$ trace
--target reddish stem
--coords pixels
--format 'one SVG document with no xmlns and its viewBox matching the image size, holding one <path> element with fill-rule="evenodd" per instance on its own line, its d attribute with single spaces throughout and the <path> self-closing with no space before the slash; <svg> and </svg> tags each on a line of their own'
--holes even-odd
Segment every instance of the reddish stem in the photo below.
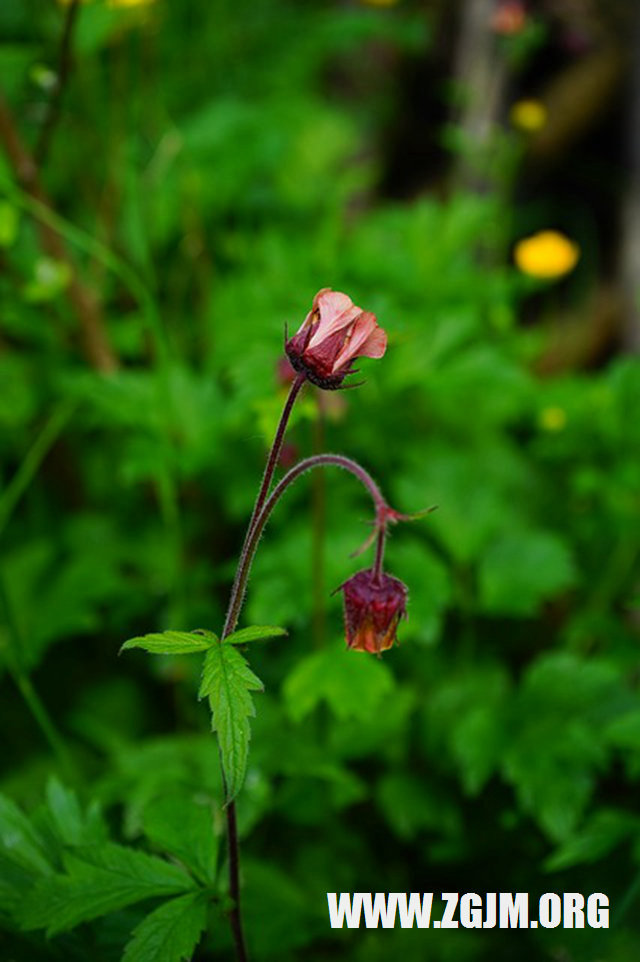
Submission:
<svg viewBox="0 0 640 962">
<path fill-rule="evenodd" d="M 245 545 L 234 584 L 230 608 L 234 613 L 234 628 L 241 608 L 252 563 L 259 540 L 269 517 L 276 504 L 289 486 L 301 475 L 317 467 L 331 465 L 339 467 L 353 474 L 368 490 L 374 502 L 377 518 L 385 515 L 388 506 L 379 488 L 365 469 L 348 457 L 330 454 L 322 454 L 307 458 L 297 464 L 282 478 L 266 501 L 249 532 L 248 540 Z M 378 548 L 376 558 L 376 563 L 382 564 L 382 556 L 386 531 L 386 522 L 378 530 Z"/>
<path fill-rule="evenodd" d="M 374 581 L 376 584 L 380 584 L 382 572 L 382 566 L 383 562 L 386 537 L 386 519 L 379 523 L 376 544 L 376 552 L 374 566 Z"/>
<path fill-rule="evenodd" d="M 245 589 L 240 583 L 242 573 L 247 563 L 247 556 L 250 551 L 251 538 L 256 521 L 264 505 L 281 451 L 285 433 L 293 406 L 305 380 L 304 375 L 298 375 L 292 385 L 279 422 L 249 523 L 230 597 L 229 604 L 221 637 L 223 639 L 233 632 L 236 626 Z M 247 953 L 243 929 L 240 902 L 239 853 L 235 801 L 230 801 L 225 808 L 229 857 L 229 880 L 230 894 L 233 904 L 229 914 L 229 919 L 235 946 L 236 962 L 247 962 Z"/>
<path fill-rule="evenodd" d="M 245 537 L 239 563 L 231 593 L 229 604 L 221 637 L 223 639 L 235 630 L 239 613 L 238 597 L 243 597 L 239 594 L 238 585 L 239 574 L 242 569 L 255 521 L 262 509 L 266 499 L 281 451 L 285 433 L 293 406 L 302 386 L 305 381 L 305 376 L 299 373 L 292 385 L 280 419 L 263 476 L 261 486 L 256 499 Z"/>
<path fill-rule="evenodd" d="M 367 488 L 374 502 L 377 518 L 384 517 L 387 506 L 379 488 L 367 472 L 354 461 L 341 455 L 321 454 L 305 459 L 290 470 L 275 487 L 271 495 L 267 497 L 281 448 L 292 407 L 305 379 L 300 374 L 293 384 L 281 417 L 246 535 L 231 593 L 222 638 L 234 631 L 242 606 L 249 574 L 261 534 L 273 509 L 290 484 L 305 472 L 324 465 L 333 465 L 349 471 Z M 229 853 L 229 874 L 230 894 L 233 905 L 228 915 L 235 946 L 236 962 L 248 962 L 240 906 L 239 856 L 235 802 L 231 800 L 226 807 L 227 833 Z M 378 531 L 377 565 L 381 567 L 386 523 Z"/>
</svg>

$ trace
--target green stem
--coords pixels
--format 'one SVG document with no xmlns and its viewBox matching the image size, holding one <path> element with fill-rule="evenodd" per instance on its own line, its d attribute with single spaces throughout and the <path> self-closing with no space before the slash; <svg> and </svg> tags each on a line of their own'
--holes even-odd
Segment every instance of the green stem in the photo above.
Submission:
<svg viewBox="0 0 640 962">
<path fill-rule="evenodd" d="M 3 574 L 0 569 L 0 600 L 5 611 L 9 643 L 9 656 L 5 659 L 8 670 L 45 739 L 58 759 L 59 763 L 72 783 L 78 784 L 81 780 L 79 773 L 62 736 L 59 732 L 34 686 L 24 665 L 18 625 L 14 615 L 11 600 L 7 590 Z"/>
<path fill-rule="evenodd" d="M 4 529 L 13 511 L 35 476 L 42 462 L 68 421 L 77 405 L 76 402 L 64 401 L 58 405 L 27 453 L 12 479 L 6 487 L 0 499 L 0 532 Z"/>
</svg>

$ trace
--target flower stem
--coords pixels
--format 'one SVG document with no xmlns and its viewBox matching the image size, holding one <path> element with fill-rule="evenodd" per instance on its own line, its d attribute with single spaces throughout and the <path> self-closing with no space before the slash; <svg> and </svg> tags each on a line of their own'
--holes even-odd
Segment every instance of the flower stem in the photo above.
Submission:
<svg viewBox="0 0 640 962">
<path fill-rule="evenodd" d="M 248 578 L 259 540 L 269 517 L 275 506 L 289 486 L 301 475 L 317 467 L 328 465 L 337 466 L 353 474 L 368 490 L 374 502 L 377 517 L 387 505 L 380 490 L 366 470 L 353 460 L 341 455 L 321 454 L 310 457 L 298 463 L 282 478 L 267 499 L 267 493 L 277 459 L 273 452 L 281 447 L 289 414 L 302 383 L 299 378 L 293 385 L 280 422 L 261 488 L 248 529 L 232 589 L 227 616 L 222 635 L 222 639 L 235 629 L 245 595 Z M 240 907 L 239 856 L 235 802 L 231 800 L 226 807 L 230 892 L 233 903 L 229 916 L 236 952 L 236 962 L 246 962 L 247 958 Z M 386 525 L 382 525 L 378 533 L 376 564 L 381 567 Z"/>
<path fill-rule="evenodd" d="M 312 533 L 312 569 L 311 573 L 313 597 L 312 616 L 312 636 L 315 648 L 322 647 L 325 634 L 326 609 L 325 590 L 325 556 L 326 500 L 326 476 L 321 472 L 314 474 L 311 497 Z M 319 395 L 316 416 L 313 423 L 313 454 L 322 453 L 324 447 L 324 411 L 321 403 L 322 395 Z"/>
<path fill-rule="evenodd" d="M 289 486 L 301 475 L 317 467 L 328 465 L 337 466 L 353 474 L 368 490 L 374 502 L 377 516 L 387 505 L 379 488 L 365 469 L 348 457 L 331 454 L 320 454 L 305 459 L 296 465 L 280 480 L 256 517 L 241 557 L 232 594 L 232 604 L 237 617 L 241 608 L 252 563 L 259 540 L 269 517 L 276 504 Z M 379 529 L 377 557 L 381 566 L 386 524 Z"/>
<path fill-rule="evenodd" d="M 305 375 L 298 375 L 292 385 L 283 409 L 248 526 L 233 585 L 221 637 L 223 639 L 233 632 L 236 626 L 244 594 L 246 581 L 242 582 L 242 573 L 247 566 L 247 558 L 249 554 L 248 566 L 250 567 L 255 545 L 251 548 L 251 539 L 256 522 L 264 506 L 282 448 L 284 437 L 294 403 L 305 381 Z M 229 914 L 229 919 L 235 946 L 236 962 L 245 962 L 248 958 L 244 936 L 240 903 L 239 854 L 235 801 L 230 801 L 225 808 L 229 859 L 229 890 L 233 904 Z"/>
<path fill-rule="evenodd" d="M 221 638 L 223 639 L 235 629 L 239 613 L 242 595 L 238 590 L 238 577 L 243 565 L 251 536 L 256 520 L 264 505 L 271 483 L 277 462 L 280 455 L 285 433 L 293 406 L 300 390 L 305 381 L 305 375 L 298 375 L 292 385 L 283 410 L 265 469 L 260 489 L 258 493 L 246 534 L 231 594 Z"/>
<path fill-rule="evenodd" d="M 379 586 L 381 579 L 386 537 L 386 522 L 383 521 L 378 528 L 376 544 L 376 552 L 374 566 L 374 582 Z"/>
<path fill-rule="evenodd" d="M 248 962 L 240 909 L 239 855 L 239 850 L 235 803 L 232 801 L 226 806 L 229 862 L 230 897 L 234 903 L 229 914 L 230 923 L 236 951 L 236 962 Z"/>
</svg>

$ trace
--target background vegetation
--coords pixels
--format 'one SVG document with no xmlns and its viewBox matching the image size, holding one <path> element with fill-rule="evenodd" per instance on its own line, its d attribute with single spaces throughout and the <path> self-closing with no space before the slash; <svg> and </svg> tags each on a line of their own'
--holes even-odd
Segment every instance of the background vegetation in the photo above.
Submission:
<svg viewBox="0 0 640 962">
<path fill-rule="evenodd" d="M 400 511 L 440 505 L 428 519 L 396 530 L 388 549 L 389 569 L 410 586 L 410 618 L 383 661 L 344 652 L 339 603 L 329 592 L 363 564 L 347 557 L 365 538 L 369 505 L 352 479 L 339 473 L 301 482 L 275 514 L 255 565 L 244 622 L 285 625 L 290 637 L 251 649 L 251 664 L 268 688 L 258 696 L 249 773 L 239 804 L 248 942 L 255 959 L 443 960 L 596 960 L 624 962 L 638 954 L 640 709 L 637 600 L 640 375 L 634 261 L 638 110 L 633 3 L 327 2 L 199 0 L 62 4 L 40 0 L 3 0 L 0 12 L 0 640 L 4 746 L 0 766 L 0 953 L 5 960 L 119 960 L 133 930 L 168 890 L 181 891 L 174 864 L 148 882 L 149 899 L 122 907 L 117 897 L 83 925 L 74 898 L 89 884 L 80 853 L 97 840 L 131 848 L 139 882 L 146 870 L 137 852 L 169 854 L 207 877 L 217 863 L 214 842 L 202 842 L 211 819 L 222 843 L 220 775 L 206 707 L 196 703 L 199 666 L 184 658 L 115 657 L 124 639 L 150 630 L 220 628 L 238 549 L 285 392 L 279 367 L 285 322 L 296 330 L 321 286 L 345 290 L 389 331 L 389 350 L 382 363 L 363 362 L 364 387 L 322 398 L 308 389 L 290 431 L 288 458 L 331 449 L 360 459 Z M 605 891 L 612 904 L 610 931 L 332 931 L 327 924 L 328 891 L 428 891 Z M 541 280 L 517 243 L 541 228 L 562 232 L 541 255 L 550 279 Z M 194 959 L 230 958 L 228 926 L 212 907 L 210 929 Z M 580 246 L 576 269 L 562 264 L 565 238 Z"/>
</svg>

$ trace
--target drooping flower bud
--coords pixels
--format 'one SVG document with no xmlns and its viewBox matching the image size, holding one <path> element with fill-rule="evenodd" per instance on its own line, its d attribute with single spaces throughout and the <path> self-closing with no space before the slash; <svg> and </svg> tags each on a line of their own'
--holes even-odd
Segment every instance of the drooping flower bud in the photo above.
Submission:
<svg viewBox="0 0 640 962">
<path fill-rule="evenodd" d="M 386 352 L 387 338 L 385 331 L 377 325 L 376 316 L 357 307 L 346 294 L 324 288 L 316 294 L 311 311 L 296 334 L 286 342 L 285 349 L 292 366 L 312 383 L 323 389 L 334 390 L 340 387 L 345 377 L 352 372 L 352 363 L 356 357 L 380 358 Z"/>
<path fill-rule="evenodd" d="M 400 580 L 382 572 L 376 577 L 373 569 L 366 569 L 358 572 L 337 589 L 343 590 L 346 640 L 349 648 L 378 654 L 392 646 L 396 640 L 397 627 L 401 618 L 406 616 L 408 589 Z"/>
</svg>

